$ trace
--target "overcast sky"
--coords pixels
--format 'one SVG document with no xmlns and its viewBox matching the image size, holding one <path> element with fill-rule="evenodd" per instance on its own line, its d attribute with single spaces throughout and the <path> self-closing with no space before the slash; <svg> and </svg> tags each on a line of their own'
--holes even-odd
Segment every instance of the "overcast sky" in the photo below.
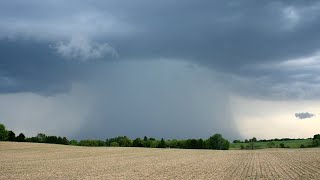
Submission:
<svg viewBox="0 0 320 180">
<path fill-rule="evenodd" d="M 256 138 L 309 137 L 320 132 L 320 39 L 320 3 L 316 1 L 227 1 L 162 0 L 158 1 L 142 0 L 72 1 L 11 0 L 0 2 L 0 122 L 5 124 L 7 128 L 30 136 L 40 132 L 72 138 L 106 138 L 121 135 L 126 135 L 132 138 L 146 135 L 158 138 L 206 138 L 215 133 L 220 133 L 229 139 Z"/>
</svg>

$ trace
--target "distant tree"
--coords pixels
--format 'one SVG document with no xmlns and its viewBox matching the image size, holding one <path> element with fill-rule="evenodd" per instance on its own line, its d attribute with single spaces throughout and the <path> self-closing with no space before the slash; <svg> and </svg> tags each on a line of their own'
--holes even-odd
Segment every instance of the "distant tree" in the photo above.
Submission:
<svg viewBox="0 0 320 180">
<path fill-rule="evenodd" d="M 267 144 L 268 148 L 272 148 L 275 147 L 275 143 L 272 141 Z"/>
<path fill-rule="evenodd" d="M 239 140 L 234 140 L 233 143 L 241 143 L 241 141 Z"/>
<path fill-rule="evenodd" d="M 246 138 L 244 142 L 247 143 L 249 142 Z"/>
<path fill-rule="evenodd" d="M 69 144 L 69 142 L 67 138 L 65 137 L 63 137 L 62 140 L 62 144 L 67 145 Z"/>
<path fill-rule="evenodd" d="M 110 146 L 115 147 L 119 147 L 119 144 L 116 142 L 112 142 L 110 145 Z"/>
<path fill-rule="evenodd" d="M 154 141 L 151 141 L 150 147 L 153 148 L 157 148 L 159 143 L 158 142 L 157 140 L 152 140 Z"/>
<path fill-rule="evenodd" d="M 285 144 L 284 143 L 280 143 L 280 147 L 283 148 L 285 148 Z"/>
<path fill-rule="evenodd" d="M 159 144 L 158 143 L 158 148 L 166 148 L 166 144 L 163 138 L 162 138 Z"/>
<path fill-rule="evenodd" d="M 251 140 L 250 138 L 250 142 L 257 142 L 257 140 L 254 136 Z"/>
<path fill-rule="evenodd" d="M 57 139 L 57 144 L 63 144 L 63 139 L 59 136 Z"/>
<path fill-rule="evenodd" d="M 190 149 L 198 149 L 198 143 L 196 139 L 187 139 L 185 148 Z"/>
<path fill-rule="evenodd" d="M 54 136 L 47 136 L 46 139 L 45 143 L 58 144 L 58 137 Z"/>
<path fill-rule="evenodd" d="M 133 141 L 132 146 L 135 147 L 143 147 L 143 141 L 139 138 L 137 138 Z"/>
<path fill-rule="evenodd" d="M 244 145 L 242 145 L 241 144 L 240 149 L 245 149 Z"/>
<path fill-rule="evenodd" d="M 318 139 L 320 140 L 320 134 L 316 134 L 315 136 L 314 134 L 313 140 Z"/>
<path fill-rule="evenodd" d="M 128 147 L 132 146 L 132 140 L 126 136 L 121 137 L 118 141 L 119 145 L 122 147 Z"/>
<path fill-rule="evenodd" d="M 8 138 L 8 130 L 7 132 L 6 127 L 2 124 L 0 124 L 0 141 L 6 141 Z"/>
<path fill-rule="evenodd" d="M 8 139 L 6 140 L 11 141 L 16 141 L 15 133 L 12 131 L 8 131 Z"/>
<path fill-rule="evenodd" d="M 210 149 L 210 145 L 209 140 L 208 138 L 207 140 L 203 141 L 203 149 Z"/>
<path fill-rule="evenodd" d="M 312 146 L 316 147 L 320 146 L 320 139 L 314 139 L 312 143 Z"/>
<path fill-rule="evenodd" d="M 178 148 L 179 147 L 178 144 L 178 140 L 174 139 L 170 141 L 166 141 L 168 142 L 166 144 L 169 146 L 167 147 L 174 148 Z"/>
<path fill-rule="evenodd" d="M 43 133 L 38 133 L 36 137 L 37 138 L 39 143 L 45 143 L 46 141 L 47 136 Z"/>
<path fill-rule="evenodd" d="M 147 136 L 144 136 L 144 137 L 143 141 L 147 141 L 148 140 Z"/>
<path fill-rule="evenodd" d="M 227 141 L 227 140 L 223 138 L 221 134 L 216 134 L 212 136 L 208 139 L 209 141 L 210 149 L 225 150 L 229 149 L 229 141 Z"/>
<path fill-rule="evenodd" d="M 78 145 L 78 141 L 76 140 L 70 140 L 69 143 L 69 145 Z"/>
<path fill-rule="evenodd" d="M 26 138 L 26 142 L 33 142 L 38 143 L 38 138 L 36 137 L 29 137 L 31 138 Z"/>
<path fill-rule="evenodd" d="M 152 141 L 148 139 L 148 140 L 143 142 L 143 147 L 150 147 L 152 142 Z"/>
<path fill-rule="evenodd" d="M 77 144 L 80 146 L 93 146 L 91 147 L 96 146 L 104 146 L 104 141 L 98 140 L 82 140 Z"/>
<path fill-rule="evenodd" d="M 255 143 L 251 141 L 249 144 L 249 147 L 248 148 L 252 150 L 255 149 Z"/>
<path fill-rule="evenodd" d="M 21 142 L 25 142 L 25 135 L 22 133 L 21 133 L 16 137 L 16 141 Z"/>
<path fill-rule="evenodd" d="M 108 139 L 106 139 L 105 145 L 107 146 L 111 146 L 112 141 L 113 142 L 116 142 L 120 145 L 118 146 L 124 147 L 128 147 L 132 146 L 132 140 L 130 139 L 126 136 L 119 136 L 114 138 Z"/>
<path fill-rule="evenodd" d="M 201 139 L 200 138 L 197 142 L 197 149 L 203 149 L 204 147 L 204 141 Z"/>
</svg>

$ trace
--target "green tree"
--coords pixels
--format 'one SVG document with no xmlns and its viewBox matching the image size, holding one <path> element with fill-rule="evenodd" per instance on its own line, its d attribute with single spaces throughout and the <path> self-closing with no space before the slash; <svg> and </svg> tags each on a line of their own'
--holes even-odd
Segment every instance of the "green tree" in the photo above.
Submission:
<svg viewBox="0 0 320 180">
<path fill-rule="evenodd" d="M 132 140 L 127 137 L 128 136 L 124 136 L 120 138 L 119 138 L 118 142 L 121 147 L 128 147 L 132 146 Z"/>
<path fill-rule="evenodd" d="M 274 148 L 275 147 L 275 143 L 272 141 L 267 144 L 268 148 Z"/>
<path fill-rule="evenodd" d="M 313 146 L 315 147 L 320 146 L 320 139 L 314 139 L 312 143 Z"/>
<path fill-rule="evenodd" d="M 314 134 L 313 140 L 318 139 L 320 140 L 320 134 L 316 134 L 315 136 Z"/>
<path fill-rule="evenodd" d="M 111 146 L 112 141 L 113 142 L 116 142 L 120 145 L 118 146 L 124 147 L 128 147 L 132 146 L 132 140 L 130 139 L 126 136 L 118 136 L 118 137 L 107 139 L 106 140 L 105 145 L 107 146 Z"/>
<path fill-rule="evenodd" d="M 67 138 L 65 137 L 63 137 L 62 140 L 62 144 L 67 145 L 69 144 L 69 142 Z"/>
<path fill-rule="evenodd" d="M 167 143 L 168 147 L 173 148 L 178 148 L 179 147 L 178 144 L 178 140 L 174 139 L 170 141 L 167 141 Z"/>
<path fill-rule="evenodd" d="M 15 141 L 16 140 L 15 133 L 12 131 L 8 131 L 8 139 L 6 140 L 11 141 Z"/>
<path fill-rule="evenodd" d="M 115 147 L 119 147 L 119 144 L 116 142 L 112 142 L 110 145 L 110 146 Z"/>
<path fill-rule="evenodd" d="M 152 140 L 154 141 L 151 141 L 150 147 L 153 148 L 157 148 L 159 143 L 158 142 L 157 140 Z"/>
<path fill-rule="evenodd" d="M 152 142 L 152 141 L 148 139 L 148 140 L 143 142 L 143 146 L 146 147 L 150 147 Z"/>
<path fill-rule="evenodd" d="M 133 141 L 132 146 L 135 147 L 143 147 L 143 141 L 139 138 L 137 138 Z"/>
<path fill-rule="evenodd" d="M 158 148 L 165 148 L 166 146 L 166 144 L 163 138 L 162 138 L 159 144 L 158 143 Z"/>
<path fill-rule="evenodd" d="M 6 141 L 8 138 L 8 130 L 7 132 L 6 127 L 2 124 L 0 124 L 0 141 Z"/>
<path fill-rule="evenodd" d="M 20 142 L 25 142 L 25 135 L 22 133 L 20 133 L 16 138 L 17 141 Z"/>
<path fill-rule="evenodd" d="M 230 145 L 229 141 L 227 141 L 227 140 L 223 138 L 221 134 L 216 134 L 212 136 L 208 139 L 209 141 L 209 143 L 210 149 L 225 150 L 229 149 L 229 145 Z"/>
<path fill-rule="evenodd" d="M 70 140 L 69 143 L 69 145 L 76 145 L 74 146 L 78 145 L 78 141 L 76 140 Z"/>
<path fill-rule="evenodd" d="M 44 143 L 48 140 L 46 140 L 47 136 L 43 133 L 38 133 L 36 137 L 37 138 L 39 143 Z"/>
<path fill-rule="evenodd" d="M 257 142 L 257 140 L 254 136 L 251 140 L 250 138 L 250 142 Z"/>
</svg>

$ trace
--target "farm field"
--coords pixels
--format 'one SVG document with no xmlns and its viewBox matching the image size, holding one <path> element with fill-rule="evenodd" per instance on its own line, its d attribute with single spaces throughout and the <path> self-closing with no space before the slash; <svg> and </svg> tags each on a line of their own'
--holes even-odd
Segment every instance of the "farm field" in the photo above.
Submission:
<svg viewBox="0 0 320 180">
<path fill-rule="evenodd" d="M 250 150 L 228 150 L 224 151 L 210 150 L 161 149 L 143 148 L 107 147 L 86 147 L 30 143 L 0 142 L 0 179 L 111 179 L 220 179 L 319 179 L 320 175 L 320 148 L 292 149 L 282 149 L 278 148 L 274 149 Z"/>
<path fill-rule="evenodd" d="M 260 149 L 269 148 L 269 144 L 272 142 L 274 143 L 274 148 L 279 147 L 282 142 L 287 148 L 300 148 L 302 144 L 303 145 L 306 147 L 311 146 L 312 144 L 312 139 L 302 139 L 300 140 L 296 140 L 278 141 L 261 142 L 255 142 L 254 145 L 255 149 Z M 230 149 L 241 149 L 241 145 L 244 147 L 250 146 L 250 143 L 231 143 L 230 145 Z"/>
</svg>

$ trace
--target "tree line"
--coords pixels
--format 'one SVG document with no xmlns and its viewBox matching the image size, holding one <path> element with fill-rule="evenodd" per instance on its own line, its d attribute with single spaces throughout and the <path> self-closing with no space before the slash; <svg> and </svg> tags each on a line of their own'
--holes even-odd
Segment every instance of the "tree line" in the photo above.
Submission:
<svg viewBox="0 0 320 180">
<path fill-rule="evenodd" d="M 192 149 L 209 149 L 224 150 L 228 150 L 230 145 L 229 141 L 223 138 L 221 134 L 215 134 L 207 139 L 196 139 L 176 140 L 178 139 L 169 140 L 150 138 L 146 137 L 142 138 L 131 139 L 126 136 L 120 136 L 108 139 L 104 141 L 100 140 L 79 140 L 81 141 L 73 140 L 69 140 L 65 137 L 55 136 L 48 136 L 43 133 L 36 134 L 38 135 L 34 137 L 26 137 L 22 132 L 18 136 L 12 131 L 8 131 L 3 124 L 0 124 L 0 141 L 6 141 L 29 142 L 41 143 L 62 144 L 66 145 L 87 146 L 101 146 L 124 147 L 136 147 L 159 148 L 169 148 Z"/>
<path fill-rule="evenodd" d="M 284 144 L 284 141 L 289 142 L 287 141 L 304 140 L 306 139 L 297 138 L 299 139 L 288 138 L 284 138 L 280 139 L 277 138 L 273 139 L 268 139 L 256 140 L 258 139 L 254 137 L 251 139 L 245 139 L 244 141 L 238 140 L 234 140 L 233 143 L 236 143 L 241 144 L 240 148 L 243 149 L 256 149 L 255 143 L 262 142 L 268 142 L 267 145 L 268 148 L 290 148 L 289 146 Z M 319 147 L 320 145 L 320 134 L 317 134 L 312 137 L 314 138 L 306 138 L 308 139 L 312 139 L 312 143 L 308 145 L 301 144 L 300 147 L 301 148 Z M 276 142 L 282 142 L 278 145 L 276 145 L 275 141 Z"/>
</svg>

